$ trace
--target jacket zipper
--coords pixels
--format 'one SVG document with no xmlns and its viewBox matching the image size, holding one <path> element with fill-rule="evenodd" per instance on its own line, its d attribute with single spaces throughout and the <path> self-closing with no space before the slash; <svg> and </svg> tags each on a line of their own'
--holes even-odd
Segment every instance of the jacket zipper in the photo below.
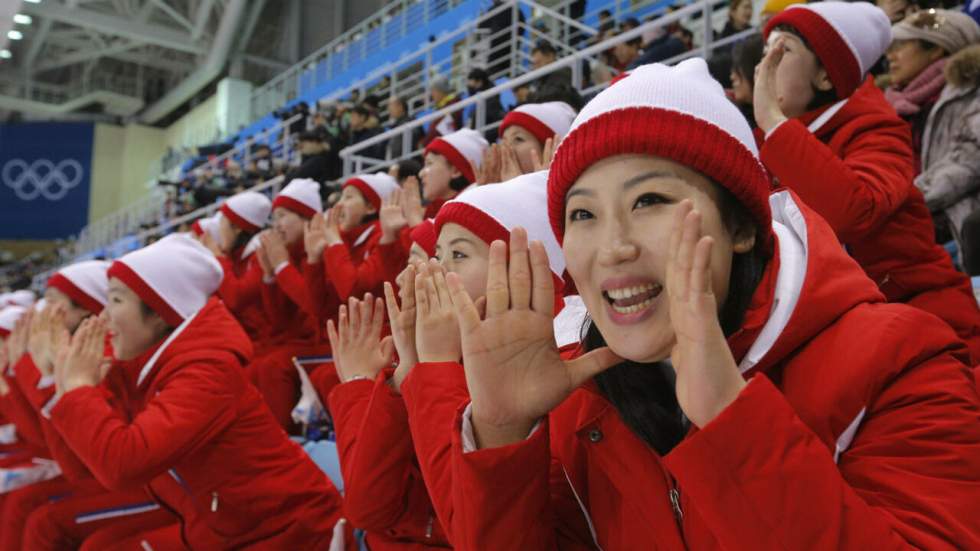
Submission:
<svg viewBox="0 0 980 551">
<path fill-rule="evenodd" d="M 431 539 L 433 534 L 433 528 L 435 519 L 434 515 L 430 514 L 426 529 L 425 536 L 427 539 Z"/>
<path fill-rule="evenodd" d="M 212 492 L 211 511 L 213 513 L 217 512 L 219 501 L 218 493 L 215 491 L 216 492 Z"/>
<path fill-rule="evenodd" d="M 679 524 L 681 524 L 681 528 L 683 528 L 683 512 L 681 507 L 680 498 L 680 491 L 676 488 L 671 488 L 669 492 L 669 498 L 676 518 Z"/>
</svg>

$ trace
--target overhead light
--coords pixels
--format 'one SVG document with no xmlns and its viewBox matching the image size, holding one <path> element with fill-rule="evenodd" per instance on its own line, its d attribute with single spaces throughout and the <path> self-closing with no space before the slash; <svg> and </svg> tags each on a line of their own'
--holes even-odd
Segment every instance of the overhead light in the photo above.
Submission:
<svg viewBox="0 0 980 551">
<path fill-rule="evenodd" d="M 41 3 L 41 0 L 24 0 L 25 2 L 30 3 L 37 4 Z"/>
<path fill-rule="evenodd" d="M 13 21 L 18 24 L 29 25 L 32 23 L 32 19 L 30 16 L 23 14 L 15 14 L 13 17 Z"/>
<path fill-rule="evenodd" d="M 10 59 L 12 56 L 12 52 L 11 54 L 10 50 L 4 49 L 5 50 L 0 50 L 0 59 Z"/>
<path fill-rule="evenodd" d="M 7 34 L 8 38 L 11 40 L 20 40 L 23 38 L 23 34 L 19 31 L 15 30 L 10 30 Z"/>
</svg>

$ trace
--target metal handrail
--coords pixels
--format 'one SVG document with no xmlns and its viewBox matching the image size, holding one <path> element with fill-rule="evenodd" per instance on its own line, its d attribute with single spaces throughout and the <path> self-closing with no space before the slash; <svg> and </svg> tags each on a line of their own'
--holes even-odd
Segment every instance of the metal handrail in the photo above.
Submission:
<svg viewBox="0 0 980 551">
<path fill-rule="evenodd" d="M 641 36 L 649 30 L 664 27 L 700 12 L 706 20 L 715 5 L 727 4 L 727 0 L 701 0 L 623 33 L 558 60 L 544 67 L 532 71 L 415 120 L 343 149 L 340 154 L 344 162 L 344 177 L 365 171 L 363 161 L 378 161 L 372 169 L 392 163 L 391 161 L 371 159 L 356 155 L 360 152 L 404 134 L 409 134 L 417 129 L 471 106 L 477 106 L 477 111 L 482 111 L 487 100 L 497 97 L 503 92 L 526 85 L 554 72 L 581 64 L 583 59 L 594 57 L 618 44 L 632 40 Z M 712 42 L 726 44 L 734 41 L 737 37 L 725 42 L 714 41 L 711 32 L 705 36 L 705 43 L 700 50 L 702 54 L 710 51 Z M 698 50 L 692 50 L 677 57 L 681 59 L 697 55 Z M 478 121 L 477 127 L 482 129 L 484 121 Z"/>
</svg>

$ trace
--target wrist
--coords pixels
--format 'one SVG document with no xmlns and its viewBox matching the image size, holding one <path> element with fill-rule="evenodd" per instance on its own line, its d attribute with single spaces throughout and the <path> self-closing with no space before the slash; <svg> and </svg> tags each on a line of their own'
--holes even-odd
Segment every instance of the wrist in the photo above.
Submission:
<svg viewBox="0 0 980 551">
<path fill-rule="evenodd" d="M 480 417 L 478 409 L 474 403 L 471 412 L 471 420 L 476 444 L 479 449 L 496 448 L 514 444 L 526 440 L 538 419 L 520 420 L 502 424 L 494 423 Z"/>
<path fill-rule="evenodd" d="M 780 124 L 788 119 L 780 112 L 771 112 L 757 121 L 760 129 L 766 134 L 770 132 Z"/>
</svg>

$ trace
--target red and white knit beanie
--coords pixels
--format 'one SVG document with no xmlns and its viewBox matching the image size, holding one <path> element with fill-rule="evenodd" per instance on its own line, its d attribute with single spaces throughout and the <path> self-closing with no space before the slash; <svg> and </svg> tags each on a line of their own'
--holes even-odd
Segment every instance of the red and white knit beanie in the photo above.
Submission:
<svg viewBox="0 0 980 551">
<path fill-rule="evenodd" d="M 764 37 L 767 41 L 770 34 L 777 25 L 787 25 L 796 30 L 806 41 L 825 69 L 839 99 L 848 98 L 861 84 L 866 74 L 885 52 L 890 45 L 892 37 L 891 24 L 887 15 L 872 3 L 857 2 L 828 1 L 811 4 L 800 4 L 791 6 L 772 18 L 764 28 Z"/>
<path fill-rule="evenodd" d="M 496 240 L 509 242 L 511 230 L 519 226 L 527 230 L 529 241 L 537 240 L 542 242 L 548 255 L 552 273 L 560 280 L 565 269 L 564 255 L 547 221 L 548 171 L 541 171 L 519 176 L 500 184 L 482 186 L 469 189 L 454 199 L 444 204 L 435 219 L 435 229 L 437 236 L 445 224 L 455 223 L 472 232 L 488 244 Z"/>
<path fill-rule="evenodd" d="M 395 190 L 400 189 L 397 181 L 387 173 L 381 172 L 374 174 L 356 175 L 347 180 L 342 187 L 352 186 L 359 190 L 367 202 L 379 211 L 383 200 L 388 198 Z"/>
<path fill-rule="evenodd" d="M 426 252 L 429 257 L 435 256 L 436 249 L 437 235 L 433 219 L 425 219 L 423 222 L 412 228 L 410 232 L 410 238 L 412 242 L 417 244 Z"/>
<path fill-rule="evenodd" d="M 200 237 L 206 233 L 216 242 L 220 242 L 220 234 L 219 221 L 221 214 L 216 212 L 214 215 L 198 219 L 192 224 L 191 229 L 195 236 Z"/>
<path fill-rule="evenodd" d="M 27 312 L 27 307 L 16 305 L 11 305 L 0 309 L 0 337 L 6 338 L 13 330 L 20 317 Z M 14 361 L 16 359 L 10 359 L 10 361 Z"/>
<path fill-rule="evenodd" d="M 47 285 L 59 290 L 70 298 L 73 302 L 94 314 L 100 314 L 107 302 L 108 282 L 107 270 L 110 266 L 110 262 L 99 260 L 77 262 L 58 271 L 48 280 Z"/>
<path fill-rule="evenodd" d="M 25 308 L 29 308 L 35 303 L 36 299 L 34 292 L 26 289 L 21 289 L 6 294 L 3 302 L 0 307 L 9 306 L 20 306 Z"/>
<path fill-rule="evenodd" d="M 738 109 L 726 96 L 720 84 L 711 77 L 704 59 L 694 57 L 674 66 L 655 64 L 640 66 L 603 91 L 585 106 L 574 122 L 570 131 L 556 151 L 549 173 L 548 208 L 551 225 L 560 244 L 564 230 L 565 196 L 577 180 L 591 165 L 605 158 L 627 154 L 649 155 L 668 159 L 697 171 L 730 191 L 753 216 L 759 228 L 770 228 L 771 222 L 768 175 L 758 157 L 758 149 L 750 126 Z"/>
<path fill-rule="evenodd" d="M 263 194 L 252 191 L 246 191 L 233 196 L 220 205 L 220 212 L 235 226 L 248 233 L 256 233 L 266 225 L 272 207 L 269 199 Z"/>
<path fill-rule="evenodd" d="M 211 252 L 196 240 L 185 234 L 172 234 L 148 246 L 123 256 L 114 262 L 108 270 L 108 277 L 118 279 L 133 291 L 169 325 L 176 327 L 203 308 L 213 293 L 218 289 L 223 277 L 222 267 Z"/>
<path fill-rule="evenodd" d="M 435 139 L 425 149 L 424 154 L 436 153 L 445 157 L 449 163 L 459 171 L 468 182 L 472 183 L 476 181 L 476 176 L 473 169 L 474 164 L 478 169 L 482 162 L 483 153 L 490 146 L 482 134 L 472 129 L 465 128 Z"/>
<path fill-rule="evenodd" d="M 272 204 L 272 209 L 283 207 L 305 218 L 311 218 L 316 214 L 322 212 L 322 201 L 320 195 L 320 184 L 311 179 L 294 179 L 278 193 Z"/>
<path fill-rule="evenodd" d="M 527 104 L 521 105 L 508 113 L 503 120 L 499 128 L 499 133 L 502 137 L 505 130 L 511 126 L 519 126 L 534 135 L 542 145 L 549 137 L 560 141 L 567 133 L 576 115 L 574 109 L 565 102 L 545 102 L 547 103 Z"/>
</svg>

